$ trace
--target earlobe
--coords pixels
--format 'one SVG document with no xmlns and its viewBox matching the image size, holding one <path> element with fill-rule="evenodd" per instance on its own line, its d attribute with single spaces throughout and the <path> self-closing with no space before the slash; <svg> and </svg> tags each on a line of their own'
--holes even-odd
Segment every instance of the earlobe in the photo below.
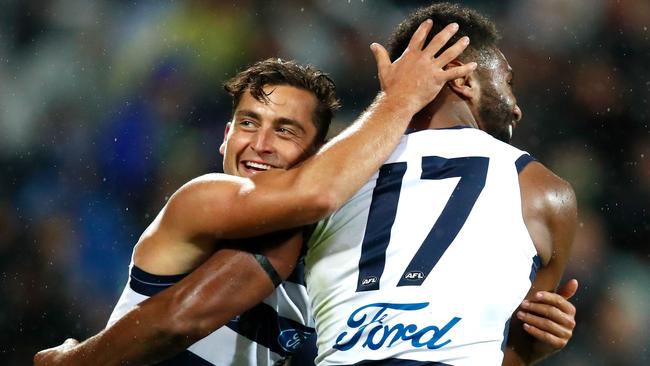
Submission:
<svg viewBox="0 0 650 366">
<path fill-rule="evenodd" d="M 450 89 L 458 95 L 463 99 L 467 100 L 472 98 L 474 94 L 473 82 L 471 74 L 467 76 L 459 78 L 457 78 L 448 82 Z"/>
<path fill-rule="evenodd" d="M 220 146 L 219 151 L 221 155 L 224 155 L 228 138 L 228 134 L 230 130 L 231 124 L 231 122 L 228 122 L 225 127 L 224 134 L 224 138 L 222 143 Z"/>
</svg>

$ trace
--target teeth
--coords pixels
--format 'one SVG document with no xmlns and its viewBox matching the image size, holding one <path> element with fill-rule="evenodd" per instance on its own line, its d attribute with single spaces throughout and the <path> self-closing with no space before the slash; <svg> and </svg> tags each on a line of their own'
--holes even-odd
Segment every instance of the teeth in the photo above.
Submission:
<svg viewBox="0 0 650 366">
<path fill-rule="evenodd" d="M 248 168 L 252 168 L 262 170 L 267 170 L 271 169 L 271 166 L 270 165 L 254 162 L 246 162 L 245 165 Z"/>
<path fill-rule="evenodd" d="M 513 132 L 513 125 L 511 124 L 507 127 L 509 127 L 509 132 L 510 138 L 512 138 Z"/>
</svg>

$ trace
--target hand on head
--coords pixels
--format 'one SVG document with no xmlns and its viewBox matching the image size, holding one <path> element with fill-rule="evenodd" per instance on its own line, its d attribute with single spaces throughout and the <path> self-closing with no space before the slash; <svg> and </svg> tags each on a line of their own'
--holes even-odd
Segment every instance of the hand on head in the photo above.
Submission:
<svg viewBox="0 0 650 366">
<path fill-rule="evenodd" d="M 431 102 L 448 81 L 470 74 L 478 65 L 474 62 L 467 63 L 459 67 L 445 69 L 446 65 L 457 58 L 469 44 L 469 37 L 463 37 L 437 57 L 434 56 L 442 49 L 458 30 L 458 25 L 454 23 L 450 24 L 432 38 L 429 44 L 424 48 L 424 44 L 428 34 L 432 27 L 432 21 L 428 19 L 423 22 L 411 38 L 409 45 L 400 57 L 391 63 L 387 50 L 381 45 L 377 43 L 372 43 L 371 48 L 376 60 L 381 87 L 384 93 L 389 96 L 403 99 L 406 108 L 412 108 L 417 112 Z"/>
</svg>

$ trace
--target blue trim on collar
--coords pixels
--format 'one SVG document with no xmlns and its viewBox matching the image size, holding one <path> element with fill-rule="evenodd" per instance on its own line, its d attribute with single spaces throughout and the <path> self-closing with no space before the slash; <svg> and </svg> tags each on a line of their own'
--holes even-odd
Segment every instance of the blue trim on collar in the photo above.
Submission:
<svg viewBox="0 0 650 366">
<path fill-rule="evenodd" d="M 440 128 L 433 128 L 422 130 L 418 130 L 411 128 L 407 128 L 405 134 L 408 134 L 421 131 L 432 130 L 456 130 L 460 129 L 473 128 L 472 126 L 460 125 L 456 125 L 456 126 Z"/>
</svg>

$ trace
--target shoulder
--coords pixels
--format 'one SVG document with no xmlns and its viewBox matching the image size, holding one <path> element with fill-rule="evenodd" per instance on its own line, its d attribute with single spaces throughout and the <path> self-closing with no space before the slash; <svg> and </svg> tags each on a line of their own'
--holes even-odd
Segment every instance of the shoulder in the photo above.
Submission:
<svg viewBox="0 0 650 366">
<path fill-rule="evenodd" d="M 540 163 L 535 161 L 526 165 L 519 175 L 524 220 L 543 262 L 547 263 L 558 251 L 563 252 L 571 246 L 577 222 L 577 202 L 575 193 L 571 185 Z"/>
<path fill-rule="evenodd" d="M 191 180 L 182 186 L 180 190 L 204 185 L 220 184 L 227 185 L 243 185 L 252 184 L 251 179 L 226 174 L 222 173 L 210 173 L 202 175 Z"/>
<path fill-rule="evenodd" d="M 568 211 L 567 213 L 575 212 L 577 207 L 575 192 L 570 184 L 555 174 L 549 169 L 539 162 L 533 161 L 523 168 L 519 175 L 519 179 L 522 191 L 535 206 L 552 216 Z"/>
<path fill-rule="evenodd" d="M 215 197 L 224 196 L 227 191 L 237 191 L 251 189 L 254 185 L 251 179 L 219 173 L 210 173 L 195 178 L 189 181 L 182 186 L 174 193 L 170 199 L 170 205 L 191 198 L 200 198 L 204 195 L 209 195 L 214 198 L 215 190 L 219 190 L 222 194 Z"/>
<path fill-rule="evenodd" d="M 197 220 L 202 216 L 212 216 L 217 217 L 232 208 L 236 203 L 237 197 L 252 189 L 254 185 L 250 179 L 219 173 L 210 173 L 195 178 L 189 181 L 179 188 L 169 199 L 163 210 L 163 218 L 168 225 L 177 226 L 181 224 L 186 227 L 188 221 Z"/>
</svg>

